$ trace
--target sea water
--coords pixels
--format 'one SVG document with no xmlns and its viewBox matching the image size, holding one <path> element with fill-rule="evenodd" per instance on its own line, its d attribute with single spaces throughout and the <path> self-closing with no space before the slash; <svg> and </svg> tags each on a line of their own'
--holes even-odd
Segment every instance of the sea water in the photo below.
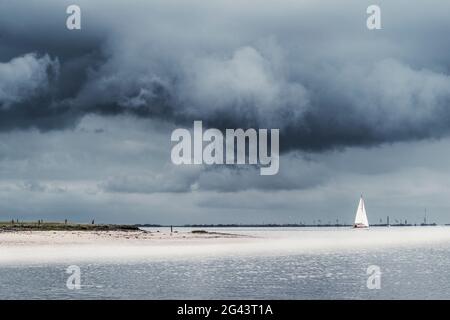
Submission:
<svg viewBox="0 0 450 320">
<path fill-rule="evenodd" d="M 69 276 L 66 272 L 68 264 L 40 264 L 0 265 L 0 299 L 212 299 L 450 299 L 450 282 L 448 278 L 450 270 L 450 242 L 445 239 L 434 243 L 425 242 L 421 245 L 417 243 L 365 248 L 358 247 L 341 250 L 296 251 L 290 250 L 271 254 L 267 251 L 233 255 L 227 254 L 194 257 L 182 256 L 176 259 L 165 258 L 110 262 L 78 262 L 81 272 L 81 289 L 69 290 L 66 285 Z M 366 235 L 348 230 L 300 229 L 241 229 L 237 230 L 221 229 L 233 233 L 240 233 L 276 239 L 299 240 L 306 247 L 323 238 L 341 241 L 348 235 L 352 240 L 355 236 L 367 238 L 378 231 L 369 230 Z M 381 272 L 379 289 L 369 289 L 367 267 L 377 265 Z M 402 230 L 383 230 L 402 237 Z M 439 232 L 450 232 L 450 228 L 441 228 Z"/>
</svg>

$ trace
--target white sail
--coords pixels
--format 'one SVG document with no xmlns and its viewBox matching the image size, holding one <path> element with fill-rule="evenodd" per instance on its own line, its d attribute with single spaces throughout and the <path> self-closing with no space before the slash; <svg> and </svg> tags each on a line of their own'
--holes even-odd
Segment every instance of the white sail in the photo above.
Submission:
<svg viewBox="0 0 450 320">
<path fill-rule="evenodd" d="M 357 210 L 354 225 L 356 227 L 369 227 L 369 225 L 366 212 L 363 198 L 361 196 Z"/>
</svg>

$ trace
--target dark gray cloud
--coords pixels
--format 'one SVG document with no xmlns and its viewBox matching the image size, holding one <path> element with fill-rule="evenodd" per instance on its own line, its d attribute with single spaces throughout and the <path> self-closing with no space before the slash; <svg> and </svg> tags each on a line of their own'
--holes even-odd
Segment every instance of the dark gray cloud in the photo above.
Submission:
<svg viewBox="0 0 450 320">
<path fill-rule="evenodd" d="M 50 83 L 52 79 L 58 77 L 59 69 L 59 64 L 57 60 L 50 59 L 48 55 L 42 57 L 38 57 L 34 54 L 27 54 L 27 55 L 16 58 L 7 63 L 0 64 L 0 81 L 2 84 L 0 94 L 0 109 L 8 109 L 13 105 L 25 102 L 29 104 L 33 103 L 33 99 L 46 94 L 49 89 Z"/>
<path fill-rule="evenodd" d="M 239 192 L 249 190 L 271 191 L 304 189 L 313 188 L 326 182 L 330 177 L 330 173 L 326 168 L 315 162 L 305 160 L 300 157 L 290 154 L 285 157 L 281 171 L 273 177 L 261 176 L 257 168 L 246 166 L 217 167 L 197 166 L 184 166 L 176 167 L 168 165 L 162 173 L 150 173 L 137 175 L 115 175 L 107 178 L 97 186 L 105 192 L 124 193 L 141 193 L 146 194 L 166 192 L 202 192 L 206 191 L 223 192 Z"/>
<path fill-rule="evenodd" d="M 1 5 L 1 45 L 0 56 L 5 66 L 32 57 L 60 63 L 58 81 L 49 82 L 51 88 L 33 99 L 24 101 L 27 95 L 7 101 L 9 107 L 0 109 L 0 129 L 34 127 L 44 130 L 74 126 L 83 115 L 93 112 L 103 114 L 133 113 L 139 116 L 164 119 L 176 123 L 188 124 L 197 118 L 214 127 L 276 127 L 281 129 L 281 146 L 284 151 L 295 149 L 313 150 L 440 137 L 449 134 L 449 111 L 450 89 L 448 43 L 436 40 L 441 33 L 443 40 L 450 27 L 450 22 L 443 13 L 450 8 L 444 1 L 437 0 L 412 6 L 407 1 L 381 1 L 384 30 L 370 32 L 365 27 L 365 8 L 372 3 L 350 0 L 345 4 L 331 1 L 305 2 L 258 3 L 254 1 L 237 6 L 224 1 L 209 3 L 193 1 L 136 1 L 131 5 L 113 1 L 79 1 L 82 11 L 82 31 L 65 30 L 65 9 L 69 2 L 7 3 Z M 7 82 L 0 82 L 0 91 L 23 86 L 23 79 L 10 78 Z M 32 71 L 31 78 L 38 79 L 42 73 L 37 69 Z M 39 86 L 47 85 L 44 77 Z M 29 95 L 37 90 L 32 86 Z"/>
</svg>

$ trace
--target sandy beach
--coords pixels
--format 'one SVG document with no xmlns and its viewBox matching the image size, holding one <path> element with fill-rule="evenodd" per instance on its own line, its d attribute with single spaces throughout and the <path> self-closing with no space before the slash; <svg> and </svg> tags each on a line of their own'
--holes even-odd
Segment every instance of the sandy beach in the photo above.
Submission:
<svg viewBox="0 0 450 320">
<path fill-rule="evenodd" d="M 161 232 L 157 231 L 153 232 L 145 231 L 9 231 L 5 232 L 0 232 L 0 246 L 17 246 L 64 245 L 100 244 L 113 245 L 115 244 L 144 245 L 157 242 L 173 242 L 202 240 L 209 239 L 230 239 L 243 237 L 243 235 L 214 232 L 200 232 L 196 233 L 188 232 Z"/>
<path fill-rule="evenodd" d="M 0 264 L 9 264 L 66 263 L 81 261 L 119 261 L 152 258 L 152 259 L 164 256 L 177 257 L 186 257 L 187 253 L 197 256 L 202 253 L 217 252 L 225 244 L 231 244 L 229 248 L 252 237 L 247 235 L 218 232 L 194 232 L 183 231 L 179 232 L 149 231 L 2 231 L 0 235 Z"/>
</svg>

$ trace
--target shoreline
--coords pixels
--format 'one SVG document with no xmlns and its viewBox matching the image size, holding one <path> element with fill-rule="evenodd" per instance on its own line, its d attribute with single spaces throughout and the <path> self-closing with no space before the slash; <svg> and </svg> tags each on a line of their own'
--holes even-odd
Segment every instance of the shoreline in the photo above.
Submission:
<svg viewBox="0 0 450 320">
<path fill-rule="evenodd" d="M 126 242 L 135 244 L 139 243 L 144 245 L 155 240 L 187 240 L 210 239 L 245 238 L 248 236 L 238 234 L 219 232 L 211 232 L 200 230 L 192 232 L 182 231 L 167 232 L 161 231 L 157 231 L 118 229 L 104 230 L 106 229 L 90 230 L 36 230 L 18 229 L 10 230 L 0 229 L 0 247 L 14 245 L 44 245 L 49 244 L 56 245 L 61 244 L 65 245 L 76 244 L 100 244 L 105 243 L 112 244 L 120 242 L 122 243 Z"/>
<path fill-rule="evenodd" d="M 195 228 L 221 229 L 226 228 L 238 230 L 244 228 L 287 228 L 297 228 L 301 229 L 306 228 L 351 228 L 352 224 L 198 224 L 176 225 L 142 224 L 96 224 L 64 222 L 43 222 L 42 221 L 34 222 L 13 220 L 8 222 L 0 221 L 0 232 L 29 231 L 141 231 L 145 228 Z M 435 223 L 423 224 L 401 224 L 373 224 L 369 226 L 373 228 L 398 227 L 426 227 L 449 226 L 450 224 L 439 225 Z"/>
<path fill-rule="evenodd" d="M 115 230 L 105 231 L 101 230 L 93 231 L 56 230 L 52 231 L 44 230 L 20 230 L 8 231 L 2 230 L 0 234 L 0 266 L 5 265 L 63 264 L 67 264 L 87 262 L 125 262 L 140 261 L 144 259 L 177 258 L 197 257 L 206 254 L 226 251 L 231 253 L 252 237 L 241 234 L 201 231 L 203 232 L 179 231 L 172 232 L 137 230 Z"/>
</svg>

